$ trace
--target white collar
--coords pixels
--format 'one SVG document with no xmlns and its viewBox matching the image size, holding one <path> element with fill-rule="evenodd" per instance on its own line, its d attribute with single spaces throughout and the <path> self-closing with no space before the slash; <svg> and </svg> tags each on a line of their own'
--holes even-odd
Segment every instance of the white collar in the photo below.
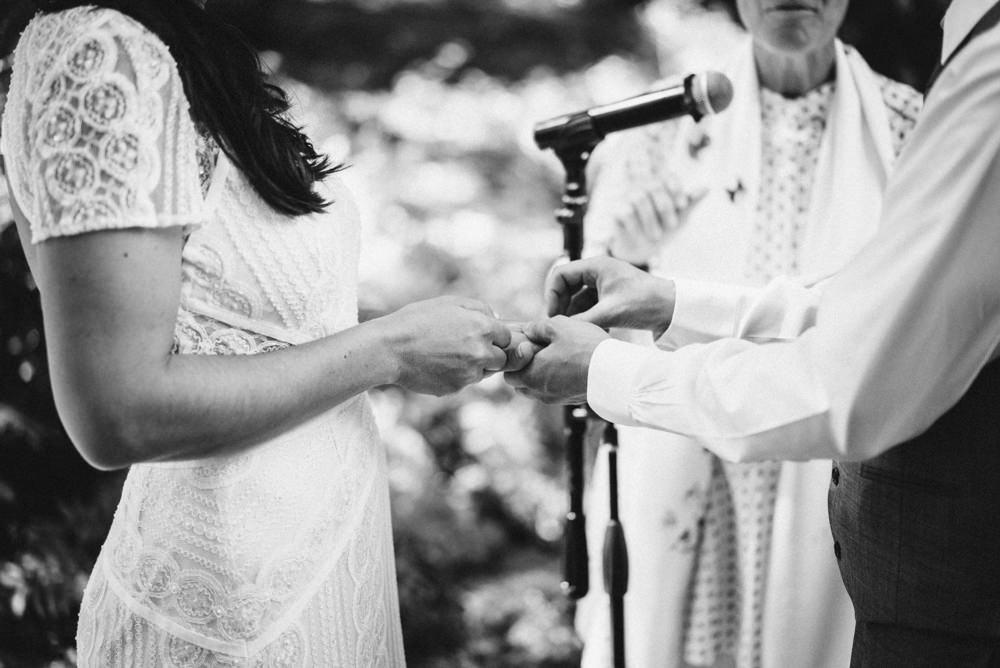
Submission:
<svg viewBox="0 0 1000 668">
<path fill-rule="evenodd" d="M 995 2 L 995 0 L 953 0 L 942 21 L 943 37 L 942 43 L 941 62 L 944 63 L 951 55 L 976 24 Z"/>
</svg>

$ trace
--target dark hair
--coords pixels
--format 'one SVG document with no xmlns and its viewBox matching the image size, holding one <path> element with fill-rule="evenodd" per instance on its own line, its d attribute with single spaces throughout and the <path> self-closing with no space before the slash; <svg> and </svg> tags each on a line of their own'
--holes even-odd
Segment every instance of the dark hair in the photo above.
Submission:
<svg viewBox="0 0 1000 668">
<path fill-rule="evenodd" d="M 289 106 L 287 95 L 281 88 L 266 82 L 257 53 L 239 30 L 215 17 L 194 0 L 34 0 L 35 7 L 45 12 L 55 12 L 77 6 L 96 6 L 114 9 L 140 22 L 166 44 L 177 64 L 194 121 L 209 132 L 236 167 L 241 170 L 258 194 L 276 211 L 289 215 L 298 215 L 322 211 L 328 203 L 314 190 L 314 184 L 343 166 L 331 164 L 325 155 L 317 153 L 310 141 L 286 116 Z"/>
</svg>

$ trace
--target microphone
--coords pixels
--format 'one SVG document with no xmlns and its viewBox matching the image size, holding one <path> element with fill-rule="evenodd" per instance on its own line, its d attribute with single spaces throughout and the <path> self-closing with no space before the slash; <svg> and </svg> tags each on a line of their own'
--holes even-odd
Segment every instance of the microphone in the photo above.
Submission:
<svg viewBox="0 0 1000 668">
<path fill-rule="evenodd" d="M 556 117 L 536 124 L 534 131 L 534 140 L 539 148 L 560 150 L 588 144 L 592 147 L 609 133 L 628 129 L 655 122 L 691 115 L 696 121 L 706 115 L 720 112 L 728 106 L 733 96 L 732 84 L 726 76 L 718 72 L 709 71 L 689 75 L 673 86 L 582 111 Z"/>
</svg>

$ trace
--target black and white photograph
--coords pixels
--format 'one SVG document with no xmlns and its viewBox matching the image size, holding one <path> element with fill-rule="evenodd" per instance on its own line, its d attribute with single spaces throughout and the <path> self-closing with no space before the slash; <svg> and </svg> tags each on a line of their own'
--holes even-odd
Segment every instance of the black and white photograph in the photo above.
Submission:
<svg viewBox="0 0 1000 668">
<path fill-rule="evenodd" d="M 1000 1 L 978 0 L 0 0 L 0 668 L 1000 668 L 1000 61 Z"/>
</svg>

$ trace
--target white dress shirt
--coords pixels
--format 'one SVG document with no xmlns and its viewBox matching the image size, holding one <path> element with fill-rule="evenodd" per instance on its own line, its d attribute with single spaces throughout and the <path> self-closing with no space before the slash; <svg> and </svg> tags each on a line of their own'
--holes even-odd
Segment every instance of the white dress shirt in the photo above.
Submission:
<svg viewBox="0 0 1000 668">
<path fill-rule="evenodd" d="M 942 41 L 942 50 L 940 62 L 944 63 L 951 55 L 980 19 L 989 9 L 995 3 L 994 0 L 957 0 L 952 3 L 942 21 L 943 36 Z"/>
<path fill-rule="evenodd" d="M 590 361 L 587 402 L 603 417 L 620 424 L 654 427 L 690 436 L 724 458 L 734 460 L 837 458 L 847 460 L 868 459 L 924 431 L 962 396 L 984 365 L 996 357 L 1000 333 L 1000 121 L 1000 29 L 980 36 L 955 57 L 937 81 L 887 187 L 880 230 L 869 246 L 813 296 L 788 281 L 774 284 L 753 302 L 730 294 L 730 303 L 741 304 L 726 333 L 746 336 L 690 345 L 671 353 L 614 340 L 601 342 Z M 955 0 L 944 19 L 945 59 L 993 3 L 980 0 Z M 678 286 L 678 314 L 685 310 L 683 286 Z"/>
</svg>

